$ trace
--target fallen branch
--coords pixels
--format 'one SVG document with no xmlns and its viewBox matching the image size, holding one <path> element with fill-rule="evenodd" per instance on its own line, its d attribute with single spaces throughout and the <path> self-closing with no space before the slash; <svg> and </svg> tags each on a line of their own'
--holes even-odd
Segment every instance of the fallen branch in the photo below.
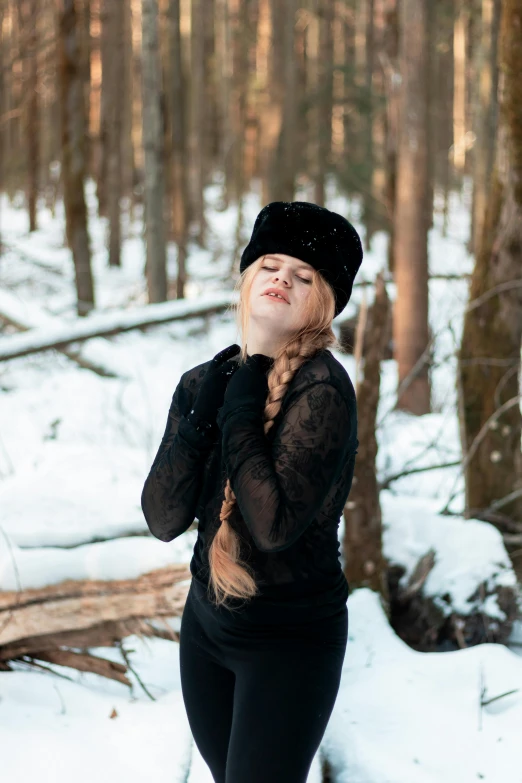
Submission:
<svg viewBox="0 0 522 783">
<path fill-rule="evenodd" d="M 51 324 L 32 329 L 22 334 L 0 338 L 0 360 L 5 360 L 53 349 L 61 350 L 72 343 L 80 342 L 96 337 L 113 335 L 130 330 L 188 318 L 204 316 L 224 311 L 236 300 L 237 294 L 228 292 L 215 294 L 193 300 L 177 300 L 137 307 L 130 310 L 105 313 L 95 313 L 89 316 L 76 319 L 72 324 Z"/>
<path fill-rule="evenodd" d="M 131 685 L 131 681 L 125 676 L 129 666 L 94 656 L 87 651 L 95 647 L 121 646 L 121 640 L 131 635 L 150 636 L 179 641 L 179 634 L 167 625 L 166 618 L 182 615 L 190 583 L 190 567 L 186 564 L 175 564 L 126 580 L 69 580 L 42 588 L 0 592 L 0 670 L 9 671 L 9 661 L 21 661 L 35 665 L 40 661 L 91 672 Z M 164 628 L 157 627 L 158 622 L 164 624 Z"/>
<path fill-rule="evenodd" d="M 70 667 L 80 671 L 95 673 L 108 678 L 113 679 L 130 686 L 133 683 L 124 675 L 128 668 L 123 664 L 94 656 L 85 653 L 81 653 L 65 650 L 58 650 L 47 652 L 40 652 L 33 657 L 53 664 Z"/>
<path fill-rule="evenodd" d="M 137 579 L 117 580 L 93 580 L 79 581 L 69 580 L 42 588 L 18 591 L 0 592 L 0 659 L 6 659 L 6 645 L 26 645 L 34 638 L 44 639 L 59 634 L 83 633 L 87 637 L 91 629 L 97 628 L 107 623 L 119 623 L 142 619 L 181 615 L 185 601 L 188 587 L 179 583 L 190 580 L 190 570 L 187 564 L 175 564 L 140 575 Z"/>
</svg>

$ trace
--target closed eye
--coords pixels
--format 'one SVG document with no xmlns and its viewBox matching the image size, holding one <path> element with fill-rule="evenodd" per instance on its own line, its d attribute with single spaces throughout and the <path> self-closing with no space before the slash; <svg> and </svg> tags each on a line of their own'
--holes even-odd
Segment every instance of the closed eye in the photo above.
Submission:
<svg viewBox="0 0 522 783">
<path fill-rule="evenodd" d="M 303 282 L 308 283 L 306 284 L 311 284 L 312 280 L 311 279 L 303 278 L 298 275 L 297 274 L 298 279 L 299 279 Z M 277 271 L 277 268 L 267 267 L 269 266 L 265 266 L 261 267 L 270 271 Z"/>
</svg>

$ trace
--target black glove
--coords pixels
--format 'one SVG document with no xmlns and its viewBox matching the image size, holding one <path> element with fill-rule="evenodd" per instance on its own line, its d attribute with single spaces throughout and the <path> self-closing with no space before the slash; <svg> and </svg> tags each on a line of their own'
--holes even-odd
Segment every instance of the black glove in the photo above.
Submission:
<svg viewBox="0 0 522 783">
<path fill-rule="evenodd" d="M 274 362 L 274 358 L 259 354 L 255 354 L 248 357 L 246 361 L 238 367 L 226 389 L 224 400 L 228 409 L 239 397 L 253 397 L 260 407 L 264 408 L 268 393 L 268 373 Z"/>
<path fill-rule="evenodd" d="M 237 370 L 239 365 L 235 362 L 230 362 L 229 359 L 238 354 L 241 350 L 239 345 L 234 344 L 224 349 L 214 356 L 206 372 L 191 410 L 186 417 L 198 431 L 211 435 L 216 432 L 216 417 L 218 409 L 222 406 L 225 392 L 228 382 Z"/>
</svg>

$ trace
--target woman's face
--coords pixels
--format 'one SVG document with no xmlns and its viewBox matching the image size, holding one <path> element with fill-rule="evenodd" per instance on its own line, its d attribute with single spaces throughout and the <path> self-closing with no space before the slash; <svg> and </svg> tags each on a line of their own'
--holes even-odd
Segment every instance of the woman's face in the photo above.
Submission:
<svg viewBox="0 0 522 783">
<path fill-rule="evenodd" d="M 282 336 L 287 336 L 301 327 L 305 319 L 305 305 L 312 289 L 313 268 L 310 264 L 288 255 L 277 253 L 264 256 L 262 263 L 254 277 L 250 294 L 250 320 L 258 326 L 268 327 Z M 273 295 L 278 292 L 279 296 Z"/>
</svg>

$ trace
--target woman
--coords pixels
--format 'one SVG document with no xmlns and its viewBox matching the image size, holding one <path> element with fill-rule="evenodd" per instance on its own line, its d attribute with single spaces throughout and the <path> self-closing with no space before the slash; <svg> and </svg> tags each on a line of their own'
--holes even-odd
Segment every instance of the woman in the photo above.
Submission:
<svg viewBox="0 0 522 783">
<path fill-rule="evenodd" d="M 327 348 L 337 343 L 330 324 L 350 299 L 353 280 L 363 258 L 360 239 L 348 220 L 324 208 L 306 202 L 273 202 L 262 209 L 255 222 L 252 237 L 241 257 L 238 310 L 242 347 L 231 345 L 210 360 L 184 373 L 173 396 L 164 437 L 143 488 L 142 507 L 149 528 L 156 537 L 167 542 L 182 534 L 198 517 L 198 536 L 190 566 L 192 578 L 180 629 L 180 669 L 183 696 L 192 734 L 217 783 L 304 783 L 336 700 L 347 641 L 349 588 L 339 562 L 338 523 L 351 486 L 358 440 L 355 393 L 349 376 Z"/>
</svg>

